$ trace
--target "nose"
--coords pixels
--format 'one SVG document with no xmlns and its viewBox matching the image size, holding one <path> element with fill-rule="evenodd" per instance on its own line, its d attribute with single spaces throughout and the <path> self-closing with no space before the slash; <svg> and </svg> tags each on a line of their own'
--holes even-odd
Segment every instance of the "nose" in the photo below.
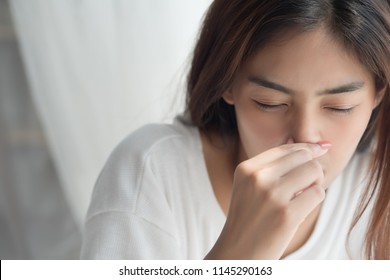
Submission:
<svg viewBox="0 0 390 280">
<path fill-rule="evenodd" d="M 307 110 L 298 110 L 293 113 L 290 119 L 289 124 L 289 137 L 287 143 L 318 143 L 321 139 L 321 131 L 320 133 L 321 126 L 320 121 L 316 118 L 315 114 L 311 113 Z"/>
</svg>

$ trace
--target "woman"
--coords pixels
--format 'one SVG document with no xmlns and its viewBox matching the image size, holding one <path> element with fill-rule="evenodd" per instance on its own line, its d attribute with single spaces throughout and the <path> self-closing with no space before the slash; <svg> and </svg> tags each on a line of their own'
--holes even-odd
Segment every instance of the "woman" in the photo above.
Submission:
<svg viewBox="0 0 390 280">
<path fill-rule="evenodd" d="M 113 152 L 97 182 L 88 214 L 82 258 L 171 259 L 346 259 L 353 258 L 390 259 L 390 131 L 388 123 L 390 111 L 390 2 L 378 0 L 304 0 L 231 1 L 215 0 L 209 9 L 196 46 L 188 79 L 186 114 L 170 125 L 149 125 L 132 134 Z"/>
</svg>

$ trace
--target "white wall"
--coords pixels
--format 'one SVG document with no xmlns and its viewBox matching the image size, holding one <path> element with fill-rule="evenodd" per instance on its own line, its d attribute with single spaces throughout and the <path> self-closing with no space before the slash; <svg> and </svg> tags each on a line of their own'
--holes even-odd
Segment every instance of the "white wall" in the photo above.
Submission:
<svg viewBox="0 0 390 280">
<path fill-rule="evenodd" d="M 201 19 L 211 0 L 184 1 L 180 0 L 51 0 L 11 0 L 11 8 L 32 93 L 34 103 L 38 111 L 61 182 L 68 202 L 78 223 L 82 225 L 94 183 L 106 159 L 113 148 L 124 136 L 145 123 L 159 121 L 166 121 L 182 109 L 180 101 L 178 106 L 170 107 L 184 96 L 180 81 L 185 77 L 187 60 L 194 43 Z"/>
</svg>

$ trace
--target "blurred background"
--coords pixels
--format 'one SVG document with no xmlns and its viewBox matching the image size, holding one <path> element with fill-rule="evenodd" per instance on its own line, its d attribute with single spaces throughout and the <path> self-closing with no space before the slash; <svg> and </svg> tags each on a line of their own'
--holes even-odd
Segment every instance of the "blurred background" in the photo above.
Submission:
<svg viewBox="0 0 390 280">
<path fill-rule="evenodd" d="M 184 84 L 192 51 L 202 18 L 211 0 L 0 0 L 0 259 L 78 259 L 82 239 L 83 224 L 95 181 L 109 154 L 122 138 L 139 127 L 150 122 L 171 122 L 174 117 L 183 110 L 185 93 Z"/>
</svg>

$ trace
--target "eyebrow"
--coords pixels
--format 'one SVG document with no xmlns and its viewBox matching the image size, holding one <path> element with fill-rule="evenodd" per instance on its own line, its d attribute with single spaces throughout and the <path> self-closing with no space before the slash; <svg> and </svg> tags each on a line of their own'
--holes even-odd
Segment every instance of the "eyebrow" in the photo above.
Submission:
<svg viewBox="0 0 390 280">
<path fill-rule="evenodd" d="M 260 77 L 250 76 L 248 79 L 249 81 L 259 85 L 263 87 L 271 89 L 290 95 L 294 95 L 295 91 L 284 86 L 271 81 L 269 81 L 264 78 Z M 317 95 L 333 94 L 337 94 L 348 93 L 356 91 L 364 87 L 364 82 L 352 82 L 335 88 L 327 89 L 320 91 Z"/>
</svg>

